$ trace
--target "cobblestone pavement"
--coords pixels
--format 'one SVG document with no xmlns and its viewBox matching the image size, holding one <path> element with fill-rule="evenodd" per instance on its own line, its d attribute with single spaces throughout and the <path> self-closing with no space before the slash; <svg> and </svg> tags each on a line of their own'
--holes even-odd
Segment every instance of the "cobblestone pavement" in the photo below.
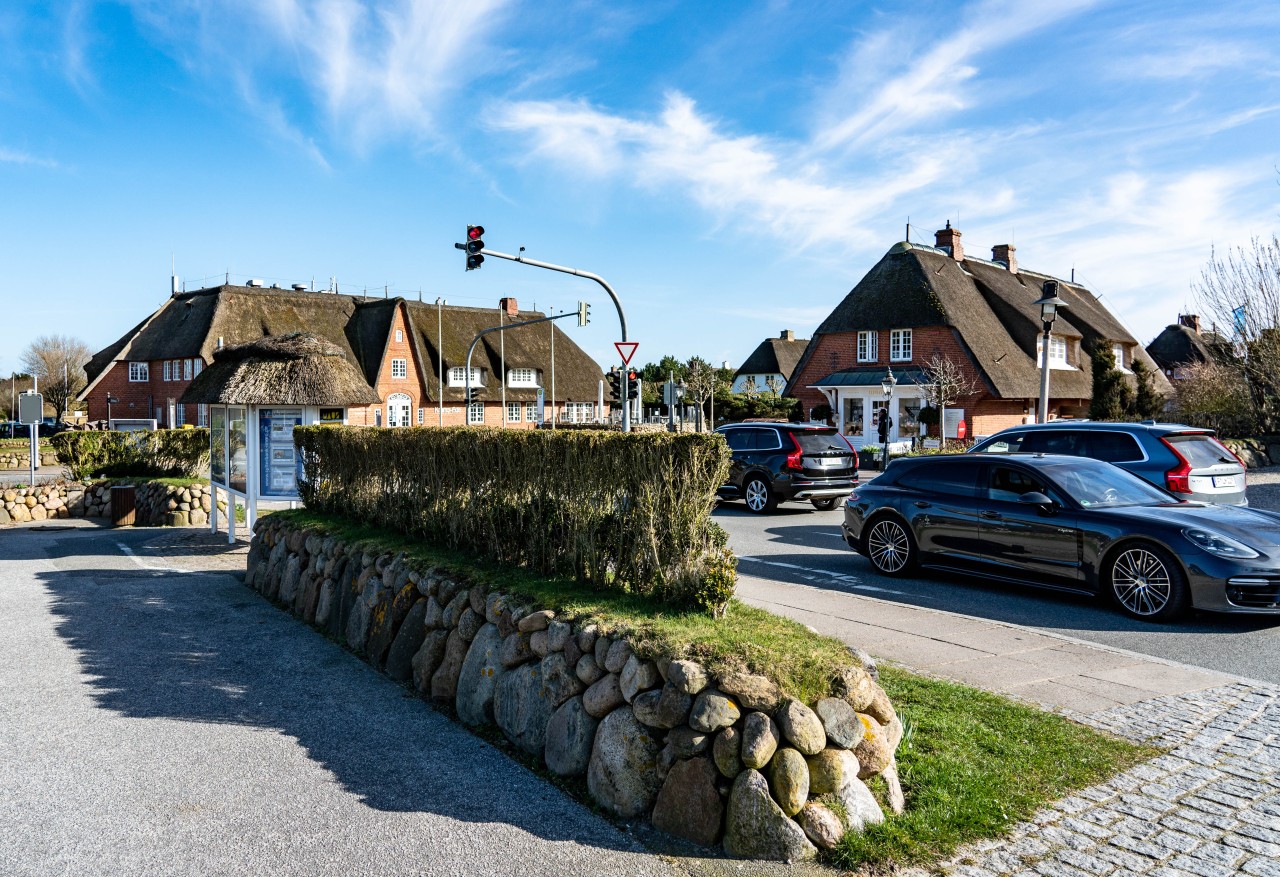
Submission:
<svg viewBox="0 0 1280 877">
<path fill-rule="evenodd" d="M 1101 784 L 1058 802 L 1015 827 L 1007 837 L 973 846 L 939 868 L 957 877 L 1209 877 L 1280 877 L 1280 687 L 1240 683 L 1188 694 L 1170 696 L 1072 718 L 1123 737 L 1169 748 L 1170 752 Z"/>
</svg>

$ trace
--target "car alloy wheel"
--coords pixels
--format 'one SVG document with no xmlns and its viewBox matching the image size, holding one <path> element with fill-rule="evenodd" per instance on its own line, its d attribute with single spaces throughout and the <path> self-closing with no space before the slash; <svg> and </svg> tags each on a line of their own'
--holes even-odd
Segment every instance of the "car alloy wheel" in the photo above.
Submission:
<svg viewBox="0 0 1280 877">
<path fill-rule="evenodd" d="M 1132 616 L 1147 620 L 1166 620 L 1181 614 L 1187 601 L 1187 594 L 1180 570 L 1164 552 L 1153 546 L 1139 545 L 1124 549 L 1111 561 L 1109 578 L 1113 596 L 1122 609 Z"/>
<path fill-rule="evenodd" d="M 748 509 L 755 513 L 763 513 L 771 510 L 777 504 L 772 500 L 768 483 L 759 477 L 748 479 L 744 487 L 744 498 Z"/>
<path fill-rule="evenodd" d="M 893 518 L 884 518 L 875 523 L 868 534 L 866 544 L 868 557 L 879 572 L 889 575 L 895 575 L 905 572 L 913 561 L 913 549 L 910 537 L 905 527 Z"/>
</svg>

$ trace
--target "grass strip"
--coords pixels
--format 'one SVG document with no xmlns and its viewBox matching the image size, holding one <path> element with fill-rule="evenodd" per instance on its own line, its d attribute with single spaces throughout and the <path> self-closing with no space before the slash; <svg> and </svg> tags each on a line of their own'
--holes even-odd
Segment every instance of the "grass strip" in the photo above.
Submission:
<svg viewBox="0 0 1280 877">
<path fill-rule="evenodd" d="M 1048 712 L 967 686 L 919 676 L 894 667 L 880 666 L 880 680 L 908 730 L 898 750 L 899 772 L 907 799 L 907 811 L 859 834 L 848 834 L 831 855 L 831 865 L 866 873 L 881 873 L 900 867 L 933 863 L 949 857 L 964 844 L 998 836 L 1052 801 L 1099 782 L 1161 753 L 1159 749 L 1121 740 Z"/>
<path fill-rule="evenodd" d="M 1123 741 L 1056 715 L 994 694 L 882 665 L 879 679 L 902 718 L 906 729 L 898 754 L 900 776 L 907 799 L 907 811 L 844 841 L 824 857 L 828 864 L 862 873 L 883 874 L 898 868 L 941 861 L 966 844 L 998 836 L 1045 805 L 1157 755 L 1160 750 Z M 722 621 L 697 612 L 676 612 L 644 597 L 588 589 L 568 579 L 539 577 L 519 569 L 479 563 L 461 554 L 432 547 L 377 528 L 303 510 L 273 512 L 372 552 L 403 552 L 421 563 L 597 624 L 607 633 L 625 634 L 643 656 L 688 655 L 713 670 L 743 667 L 770 677 L 785 690 L 809 702 L 826 695 L 831 677 L 857 662 L 843 644 L 792 621 L 732 600 Z M 876 776 L 868 783 L 883 802 L 884 782 Z"/>
</svg>

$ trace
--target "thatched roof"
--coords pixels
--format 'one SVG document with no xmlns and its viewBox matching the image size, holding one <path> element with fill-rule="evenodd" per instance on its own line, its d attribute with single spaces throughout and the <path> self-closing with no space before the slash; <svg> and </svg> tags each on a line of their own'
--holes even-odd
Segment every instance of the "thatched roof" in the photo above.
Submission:
<svg viewBox="0 0 1280 877">
<path fill-rule="evenodd" d="M 499 309 L 446 306 L 401 299 L 227 285 L 176 295 L 114 344 L 98 353 L 86 368 L 89 383 L 82 398 L 113 361 L 149 361 L 198 357 L 212 361 L 221 341 L 224 349 L 268 337 L 306 331 L 332 343 L 361 374 L 368 387 L 376 386 L 396 310 L 404 306 L 411 340 L 415 347 L 429 404 L 440 396 L 439 355 L 443 348 L 445 370 L 465 365 L 467 348 L 479 330 L 500 324 Z M 542 386 L 551 389 L 551 336 L 554 331 L 556 399 L 574 401 L 595 401 L 603 372 L 598 364 L 553 323 L 504 332 L 506 366 L 543 370 Z M 502 361 L 499 334 L 494 332 L 477 345 L 472 364 L 494 377 L 478 393 L 483 401 L 499 399 Z M 507 388 L 506 397 L 511 402 L 536 400 L 537 389 Z M 444 402 L 462 404 L 465 389 L 448 387 L 445 379 Z M 514 318 L 514 322 L 542 317 L 542 313 L 525 311 Z M 437 324 L 443 323 L 443 345 Z"/>
<path fill-rule="evenodd" d="M 1171 370 L 1181 366 L 1230 358 L 1230 342 L 1213 332 L 1202 334 L 1185 325 L 1176 324 L 1167 326 L 1146 348 L 1147 352 L 1161 368 Z"/>
<path fill-rule="evenodd" d="M 734 375 L 735 379 L 740 375 L 779 374 L 785 379 L 789 379 L 796 366 L 802 357 L 809 343 L 809 339 L 779 338 L 766 338 L 748 357 Z"/>
<path fill-rule="evenodd" d="M 254 404 L 258 405 L 353 406 L 376 404 L 381 400 L 339 346 L 310 333 L 298 333 L 264 338 L 215 350 L 213 363 L 194 379 L 180 400 L 184 404 Z"/>
<path fill-rule="evenodd" d="M 999 398 L 1035 398 L 1040 390 L 1036 345 L 1042 328 L 1035 303 L 1048 276 L 1023 269 L 1013 272 L 1000 263 L 969 257 L 958 263 L 943 249 L 904 242 L 893 246 L 822 323 L 814 335 L 931 326 L 950 326 L 971 355 L 991 391 Z M 1059 279 L 1059 296 L 1068 304 L 1053 325 L 1055 336 L 1080 340 L 1087 352 L 1098 342 L 1132 344 L 1135 355 L 1157 370 L 1139 343 L 1088 289 Z M 1092 375 L 1086 358 L 1081 369 L 1053 371 L 1052 391 L 1055 398 L 1091 398 Z M 794 375 L 801 375 L 816 345 L 811 344 Z M 1170 390 L 1162 374 L 1157 373 L 1158 390 Z M 804 382 L 813 383 L 814 375 L 808 375 Z"/>
</svg>

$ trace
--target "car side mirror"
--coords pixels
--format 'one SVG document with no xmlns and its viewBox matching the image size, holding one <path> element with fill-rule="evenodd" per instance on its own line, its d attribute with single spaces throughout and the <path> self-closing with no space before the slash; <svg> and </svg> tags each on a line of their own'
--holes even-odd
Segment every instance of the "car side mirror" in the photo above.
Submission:
<svg viewBox="0 0 1280 877">
<path fill-rule="evenodd" d="M 1038 506 L 1042 513 L 1047 514 L 1052 514 L 1056 509 L 1056 503 L 1045 494 L 1037 491 L 1030 491 L 1019 496 L 1018 502 Z"/>
</svg>

